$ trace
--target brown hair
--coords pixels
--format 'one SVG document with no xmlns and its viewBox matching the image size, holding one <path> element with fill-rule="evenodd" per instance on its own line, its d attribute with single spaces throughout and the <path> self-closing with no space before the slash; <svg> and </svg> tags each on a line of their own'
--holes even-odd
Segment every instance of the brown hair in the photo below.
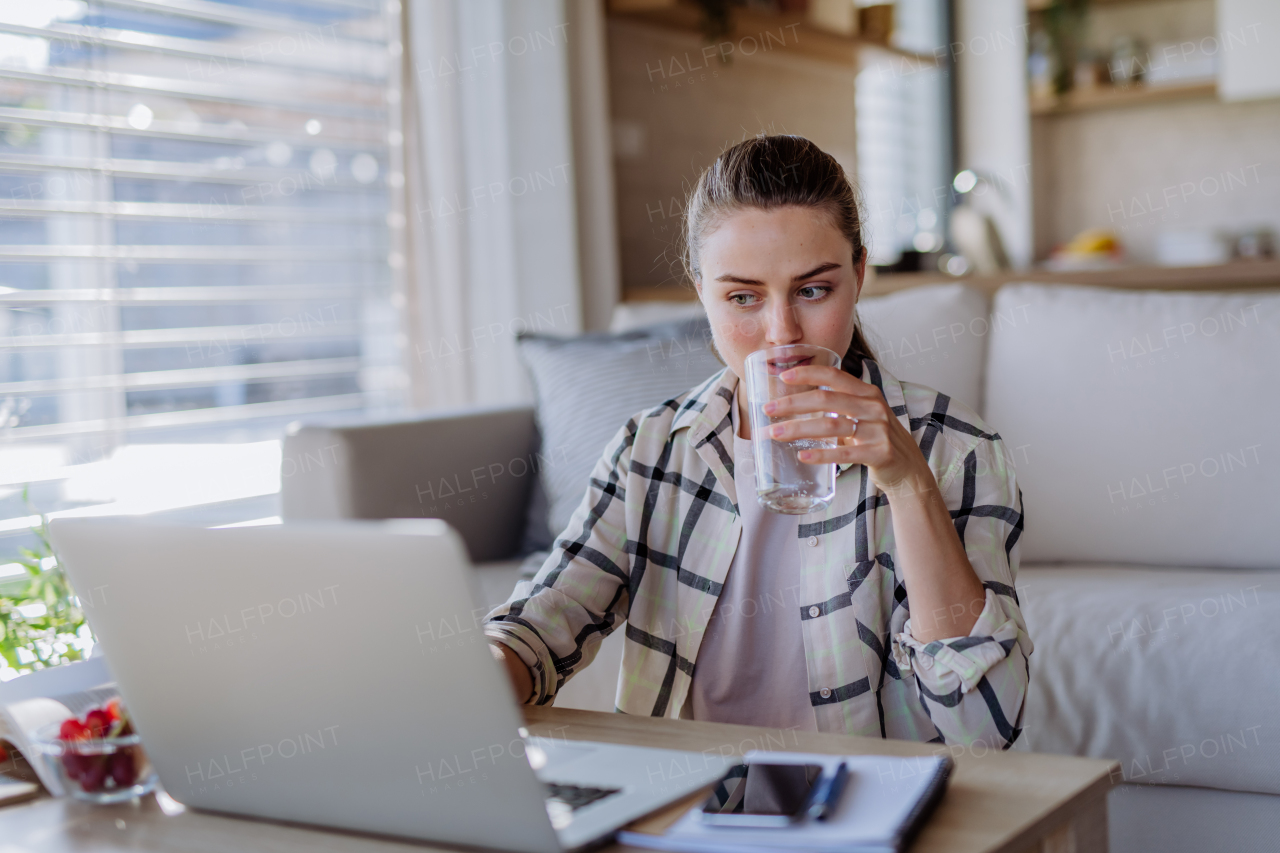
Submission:
<svg viewBox="0 0 1280 853">
<path fill-rule="evenodd" d="M 862 221 L 855 189 L 838 162 L 808 139 L 792 135 L 762 135 L 737 144 L 723 152 L 700 176 L 686 203 L 683 260 L 687 274 L 695 281 L 701 277 L 699 253 L 702 240 L 727 215 L 745 208 L 772 209 L 788 205 L 819 208 L 827 212 L 835 225 L 849 242 L 855 264 L 864 252 Z M 874 351 L 864 336 L 855 306 L 855 329 L 846 360 L 856 356 L 875 359 Z"/>
</svg>

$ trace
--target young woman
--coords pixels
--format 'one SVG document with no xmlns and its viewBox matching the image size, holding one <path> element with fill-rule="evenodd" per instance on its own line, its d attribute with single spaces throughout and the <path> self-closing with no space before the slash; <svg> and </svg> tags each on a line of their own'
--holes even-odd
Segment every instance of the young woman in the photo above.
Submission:
<svg viewBox="0 0 1280 853">
<path fill-rule="evenodd" d="M 621 712 L 1006 748 L 1018 737 L 1032 648 L 1014 591 L 1023 509 L 1011 458 L 1001 439 L 974 412 L 935 390 L 895 379 L 876 362 L 859 326 L 856 307 L 867 261 L 854 191 L 837 162 L 803 137 L 777 136 L 748 140 L 726 151 L 701 175 L 686 208 L 686 261 L 726 369 L 694 389 L 629 420 L 596 464 L 584 499 L 539 572 L 486 618 L 485 632 L 523 702 L 549 705 L 564 682 L 592 660 L 603 637 L 627 623 L 615 705 Z M 774 514 L 756 504 L 750 431 L 740 378 L 747 354 L 770 346 L 815 343 L 845 355 L 841 369 L 800 365 L 782 377 L 793 384 L 829 386 L 772 403 L 774 416 L 828 411 L 845 417 L 790 420 L 770 427 L 772 439 L 839 437 L 837 448 L 803 451 L 802 462 L 838 463 L 837 494 L 828 509 L 802 516 Z"/>
</svg>

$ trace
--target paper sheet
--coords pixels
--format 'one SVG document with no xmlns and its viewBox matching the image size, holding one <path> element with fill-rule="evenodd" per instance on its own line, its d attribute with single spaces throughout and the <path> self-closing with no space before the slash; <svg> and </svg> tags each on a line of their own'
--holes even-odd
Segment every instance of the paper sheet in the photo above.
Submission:
<svg viewBox="0 0 1280 853">
<path fill-rule="evenodd" d="M 758 850 L 849 851 L 896 850 L 907 820 L 946 759 L 942 757 L 837 756 L 822 754 L 750 752 L 743 758 L 747 762 L 822 764 L 828 774 L 843 760 L 851 773 L 839 805 L 826 821 L 801 820 L 786 828 L 731 828 L 703 824 L 697 807 L 684 814 L 663 836 L 628 832 L 618 834 L 622 843 L 658 849 L 712 853 L 745 849 Z"/>
</svg>

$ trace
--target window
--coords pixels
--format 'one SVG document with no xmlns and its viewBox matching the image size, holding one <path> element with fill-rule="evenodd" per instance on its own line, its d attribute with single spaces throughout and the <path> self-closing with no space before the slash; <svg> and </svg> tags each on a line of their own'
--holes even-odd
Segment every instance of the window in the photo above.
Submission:
<svg viewBox="0 0 1280 853">
<path fill-rule="evenodd" d="M 321 412 L 394 410 L 402 404 L 399 258 L 402 178 L 399 125 L 399 3 L 367 0 L 0 0 L 0 474 L 10 485 L 32 480 L 42 510 L 95 499 L 67 494 L 60 470 L 109 458 L 126 447 L 277 440 L 288 420 Z M 12 489 L 0 502 L 0 528 L 20 529 L 26 512 Z M 172 446 L 161 464 L 176 464 Z"/>
<path fill-rule="evenodd" d="M 870 264 L 890 266 L 901 262 L 903 252 L 934 253 L 944 248 L 951 193 L 951 93 L 946 54 L 948 19 L 944 0 L 901 0 L 896 7 L 895 47 L 919 54 L 920 60 L 907 56 L 887 57 L 859 72 L 856 88 L 857 146 L 859 182 L 866 210 Z M 941 59 L 941 65 L 931 64 L 935 56 Z"/>
</svg>

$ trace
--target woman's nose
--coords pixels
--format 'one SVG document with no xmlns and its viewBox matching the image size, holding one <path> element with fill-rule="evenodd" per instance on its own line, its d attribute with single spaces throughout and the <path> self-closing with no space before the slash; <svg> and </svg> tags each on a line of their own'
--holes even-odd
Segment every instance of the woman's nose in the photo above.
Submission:
<svg viewBox="0 0 1280 853">
<path fill-rule="evenodd" d="M 802 337 L 802 332 L 796 316 L 795 305 L 779 305 L 768 312 L 766 333 L 767 341 L 770 346 L 777 346 L 798 343 Z"/>
</svg>

